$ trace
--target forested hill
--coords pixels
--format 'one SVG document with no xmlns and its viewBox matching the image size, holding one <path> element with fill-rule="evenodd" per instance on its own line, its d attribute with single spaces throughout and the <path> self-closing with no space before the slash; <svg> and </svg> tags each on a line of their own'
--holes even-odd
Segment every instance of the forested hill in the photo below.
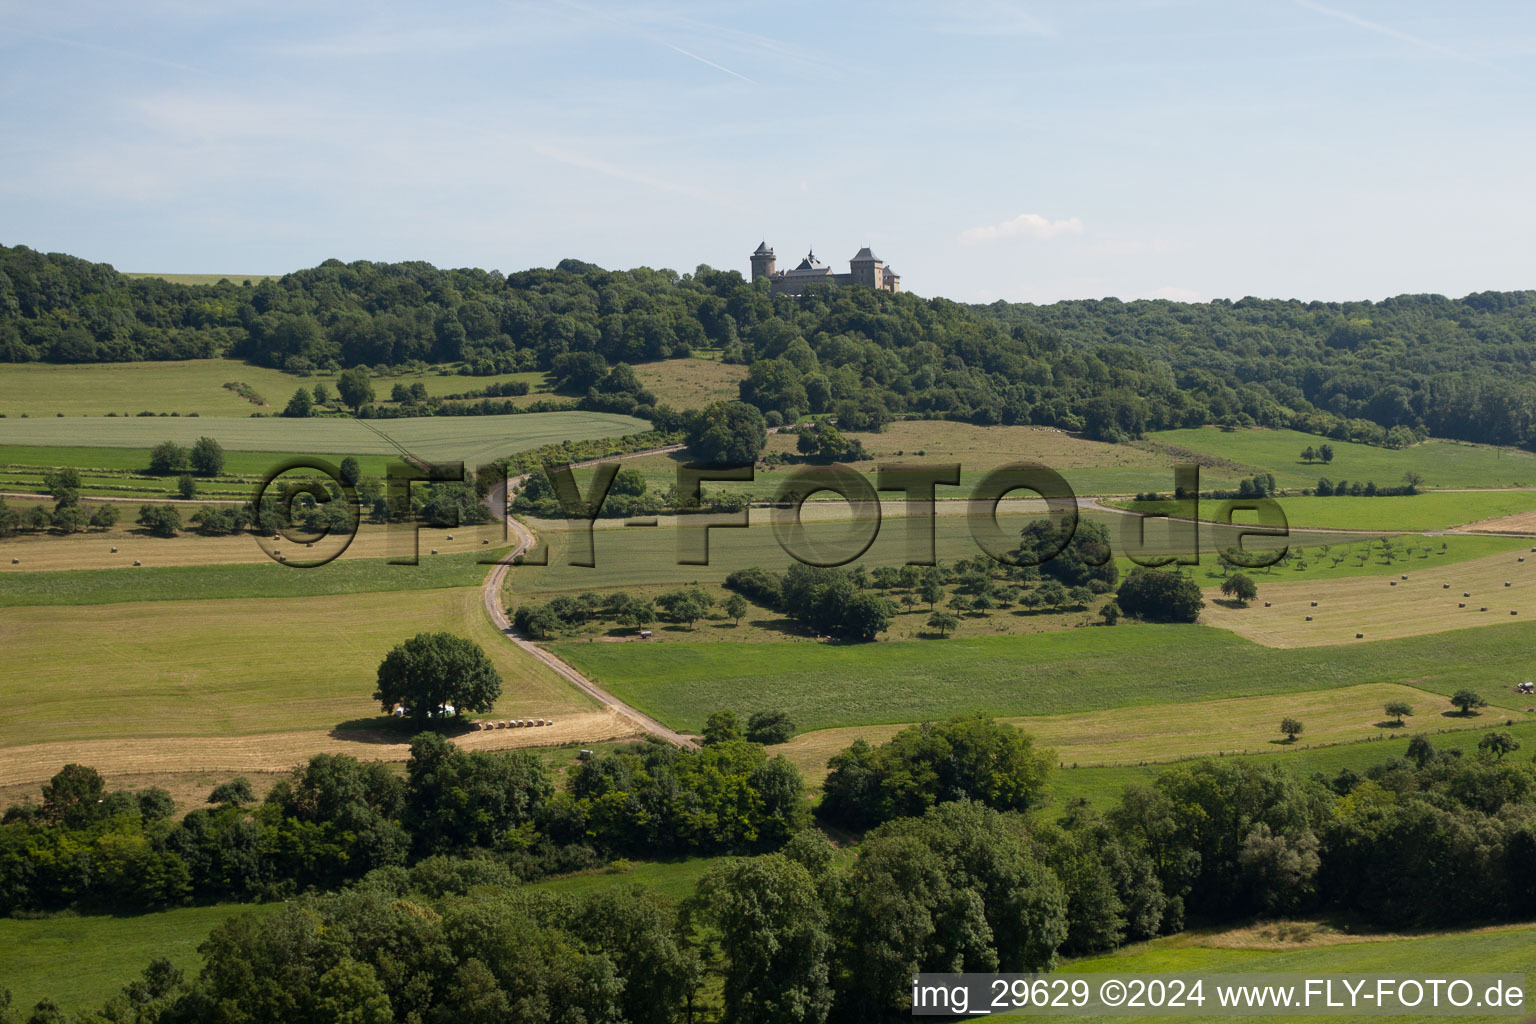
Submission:
<svg viewBox="0 0 1536 1024">
<path fill-rule="evenodd" d="M 21 248 L 0 248 L 0 361 L 87 362 L 231 356 L 296 371 L 317 367 L 461 362 L 474 374 L 550 368 L 573 391 L 587 387 L 612 363 L 638 363 L 712 349 L 751 367 L 741 394 L 773 421 L 831 411 L 849 428 L 876 428 L 895 415 L 1058 426 L 1110 440 L 1166 427 L 1216 423 L 1283 425 L 1378 443 L 1404 444 L 1424 434 L 1503 443 L 1536 443 L 1536 293 L 1483 293 L 1455 301 L 1432 295 L 1343 304 L 1253 300 L 1200 304 L 1102 301 L 979 307 L 857 288 L 815 290 L 800 299 L 769 295 L 734 271 L 607 270 L 575 260 L 510 275 L 413 263 L 327 263 L 258 284 L 188 285 L 125 277 L 109 266 Z"/>
</svg>

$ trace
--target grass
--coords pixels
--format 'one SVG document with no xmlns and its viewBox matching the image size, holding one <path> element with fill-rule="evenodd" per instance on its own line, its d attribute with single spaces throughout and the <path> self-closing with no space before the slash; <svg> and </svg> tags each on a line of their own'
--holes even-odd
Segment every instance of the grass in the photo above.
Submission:
<svg viewBox="0 0 1536 1024">
<path fill-rule="evenodd" d="M 8 419 L 27 415 L 33 418 L 104 416 L 109 413 L 131 417 L 143 411 L 186 415 L 243 417 L 255 412 L 281 411 L 295 390 L 324 381 L 334 396 L 335 376 L 322 375 L 307 378 L 230 359 L 204 359 L 179 361 L 79 364 L 12 363 L 0 365 L 0 410 Z M 266 404 L 255 404 L 223 384 L 240 381 L 252 387 Z"/>
<path fill-rule="evenodd" d="M 1516 925 L 1420 936 L 1342 934 L 1316 922 L 1295 922 L 1284 928 L 1271 923 L 1217 932 L 1185 933 L 1131 946 L 1109 954 L 1071 961 L 1060 969 L 1062 974 L 1094 973 L 1120 975 L 1159 973 L 1261 973 L 1286 972 L 1322 977 L 1340 974 L 1373 974 L 1401 978 L 1440 978 L 1469 973 L 1515 973 L 1527 971 L 1536 942 L 1536 926 Z M 1073 1016 L 1074 1021 L 1091 1022 L 1167 1021 L 1169 1016 L 1116 1014 L 1099 1017 Z M 1506 1021 L 1514 1019 L 1506 1013 L 1502 1016 L 1459 1014 L 1438 1019 L 1463 1021 Z M 1237 1016 L 1179 1014 L 1179 1019 L 1194 1021 L 1231 1021 Z M 1294 1013 L 1288 1016 L 1240 1015 L 1244 1021 L 1294 1021 Z M 1367 1013 L 1328 1016 L 1333 1021 L 1381 1019 Z M 1215 1005 L 1214 991 L 1206 984 L 1207 1008 Z"/>
<path fill-rule="evenodd" d="M 653 392 L 659 401 L 680 409 L 697 409 L 719 400 L 736 400 L 739 396 L 738 382 L 746 376 L 747 367 L 739 364 L 728 364 L 715 359 L 691 357 L 638 364 L 633 367 L 637 377 L 644 388 Z"/>
<path fill-rule="evenodd" d="M 676 861 L 638 862 L 619 861 L 604 867 L 532 883 L 529 888 L 555 893 L 575 895 L 590 895 L 617 886 L 641 885 L 661 892 L 678 902 L 691 896 L 698 881 L 711 866 L 726 858 L 695 857 Z"/>
<path fill-rule="evenodd" d="M 96 1009 L 139 975 L 152 959 L 165 957 L 192 978 L 203 962 L 196 949 L 218 924 L 241 913 L 270 914 L 280 910 L 282 903 L 257 905 L 223 905 L 180 908 L 134 916 L 67 916 L 30 920 L 0 918 L 0 988 L 11 989 L 15 1007 L 25 1012 L 44 997 L 53 999 L 65 1013 Z"/>
<path fill-rule="evenodd" d="M 168 439 L 188 446 L 201 436 L 212 436 L 227 449 L 257 452 L 342 452 L 358 455 L 395 455 L 399 451 L 390 439 L 424 459 L 485 463 L 498 456 L 564 440 L 620 436 L 649 430 L 648 422 L 627 416 L 595 412 L 559 412 L 492 416 L 434 417 L 371 421 L 340 417 L 293 419 L 280 417 L 260 418 L 168 417 L 7 419 L 0 423 L 0 441 L 13 445 L 100 448 L 149 448 Z"/>
<path fill-rule="evenodd" d="M 388 591 L 410 591 L 477 586 L 490 569 L 479 561 L 494 554 L 464 554 L 429 557 L 424 550 L 417 566 L 393 565 L 382 559 L 340 559 L 314 569 L 296 569 L 267 560 L 261 563 L 8 573 L 6 587 L 0 593 L 0 607 L 48 605 L 100 605 L 138 601 L 201 601 L 239 599 L 310 597 Z"/>
<path fill-rule="evenodd" d="M 1166 762 L 1194 757 L 1271 750 L 1298 750 L 1313 744 L 1336 744 L 1450 728 L 1477 728 L 1500 716 L 1525 716 L 1511 707 L 1490 707 L 1482 715 L 1470 718 L 1457 715 L 1446 697 L 1399 684 L 1371 683 L 1333 689 L 1211 700 L 1188 704 L 1161 704 L 1067 715 L 1018 717 L 1006 720 L 1030 733 L 1038 746 L 1054 750 L 1058 761 L 1065 764 L 1106 765 Z M 885 742 L 901 725 L 845 728 L 802 733 L 777 750 L 796 763 L 809 779 L 820 781 L 828 758 L 861 737 L 873 744 Z M 1392 726 L 1382 711 L 1385 702 L 1407 700 L 1417 711 L 1400 729 Z M 1292 745 L 1277 730 L 1282 716 L 1298 717 L 1307 729 Z M 1514 695 L 1492 698 L 1495 703 L 1514 704 Z"/>
<path fill-rule="evenodd" d="M 31 468 L 70 466 L 80 470 L 83 475 L 148 475 L 151 448 L 32 445 L 0 445 L 0 467 L 13 471 Z M 256 480 L 271 470 L 277 462 L 295 458 L 316 456 L 337 463 L 348 453 L 325 453 L 309 449 L 301 452 L 292 450 L 262 451 L 226 450 L 223 477 Z M 383 477 L 393 457 L 390 453 L 356 454 L 362 473 L 367 476 Z M 175 477 L 159 478 L 169 487 L 175 487 Z M 175 421 L 155 419 L 157 423 Z M 0 425 L 0 434 L 4 434 L 4 425 Z"/>
<path fill-rule="evenodd" d="M 1002 716 L 1074 713 L 1155 704 L 1187 704 L 1211 699 L 1301 692 L 1372 682 L 1400 682 L 1443 695 L 1469 685 L 1495 701 L 1530 674 L 1529 648 L 1536 639 L 1536 623 L 1512 621 L 1504 625 L 1394 640 L 1364 641 L 1343 647 L 1270 649 L 1222 630 L 1192 625 L 1126 625 L 1024 635 L 951 640 L 891 641 L 871 644 L 777 643 L 554 644 L 556 651 L 620 697 L 676 728 L 698 730 L 709 712 L 728 707 L 740 714 L 771 708 L 785 709 L 802 729 L 905 722 L 975 711 Z"/>
<path fill-rule="evenodd" d="M 1536 491 L 1431 491 L 1417 494 L 1385 497 L 1328 497 L 1306 496 L 1277 498 L 1291 528 L 1323 528 L 1362 532 L 1417 532 L 1449 529 L 1477 522 L 1536 510 Z M 1164 501 L 1148 502 L 1120 502 L 1119 506 L 1137 511 L 1189 517 L 1189 502 Z M 1199 517 L 1212 521 L 1224 518 L 1225 501 L 1204 498 L 1199 505 Z M 1235 523 L 1255 523 L 1254 513 L 1238 511 L 1234 516 Z"/>
<path fill-rule="evenodd" d="M 8 699 L 0 709 L 0 733 L 10 744 L 134 737 L 223 737 L 308 729 L 329 729 L 347 721 L 378 716 L 378 705 L 371 700 L 377 665 L 390 648 L 418 632 L 448 630 L 480 643 L 505 678 L 497 712 L 502 715 L 559 714 L 590 709 L 590 704 L 556 674 L 503 640 L 484 615 L 478 587 L 350 595 L 343 602 L 331 597 L 202 601 L 153 601 L 97 606 L 16 607 L 0 610 L 0 641 L 7 652 Z"/>
<path fill-rule="evenodd" d="M 1313 487 L 1320 476 L 1333 480 L 1374 481 L 1379 485 L 1398 485 L 1406 471 L 1422 473 L 1426 486 L 1434 488 L 1536 486 L 1536 453 L 1437 439 L 1399 450 L 1359 444 L 1289 430 L 1247 429 L 1228 432 L 1214 426 L 1152 433 L 1142 445 L 1159 454 L 1198 453 L 1237 465 L 1245 476 L 1261 470 L 1271 472 L 1283 488 Z M 1332 445 L 1336 456 L 1330 464 L 1301 462 L 1301 451 L 1327 443 Z M 1202 469 L 1202 484 L 1208 487 L 1207 470 Z"/>
<path fill-rule="evenodd" d="M 1289 573 L 1279 569 L 1273 574 L 1284 582 L 1271 583 L 1264 572 L 1253 576 L 1259 584 L 1259 599 L 1244 609 L 1217 602 L 1219 590 L 1208 590 L 1203 621 L 1270 647 L 1295 647 L 1360 643 L 1355 634 L 1376 640 L 1467 630 L 1497 621 L 1513 621 L 1520 616 L 1536 616 L 1536 555 L 1528 542 L 1501 553 L 1445 566 L 1432 558 L 1400 558 L 1393 563 L 1391 575 L 1288 582 Z"/>
</svg>

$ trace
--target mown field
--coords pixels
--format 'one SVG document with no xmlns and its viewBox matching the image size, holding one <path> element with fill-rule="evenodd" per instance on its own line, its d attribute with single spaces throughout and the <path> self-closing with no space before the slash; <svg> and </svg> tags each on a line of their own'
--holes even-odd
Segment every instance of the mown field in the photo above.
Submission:
<svg viewBox="0 0 1536 1024">
<path fill-rule="evenodd" d="M 1059 714 L 1327 689 L 1367 682 L 1400 682 L 1441 695 L 1471 685 L 1491 700 L 1508 700 L 1512 685 L 1531 676 L 1529 650 L 1536 637 L 1536 623 L 1513 621 L 1507 624 L 1432 635 L 1327 647 L 1269 649 L 1223 630 L 1196 625 L 1134 625 L 951 640 L 884 641 L 871 644 L 767 643 L 553 644 L 555 651 L 629 702 L 676 728 L 698 730 L 709 712 L 729 707 L 741 714 L 772 707 L 787 710 L 802 729 L 905 722 L 977 711 L 1000 716 Z"/>
<path fill-rule="evenodd" d="M 246 417 L 255 412 L 281 411 L 296 388 L 323 382 L 335 393 L 335 376 L 323 374 L 307 378 L 230 359 L 201 359 L 197 360 L 80 364 L 9 363 L 0 365 L 0 412 L 8 418 L 107 416 L 132 417 L 142 412 L 188 415 Z M 256 403 L 223 385 L 237 381 L 249 385 L 263 401 Z"/>
<path fill-rule="evenodd" d="M 324 730 L 381 713 L 371 698 L 377 666 L 389 648 L 420 631 L 448 630 L 478 641 L 495 662 L 506 683 L 496 711 L 505 716 L 561 714 L 591 708 L 589 702 L 553 672 L 504 641 L 485 617 L 477 587 L 316 597 L 141 602 L 106 605 L 0 608 L 0 642 L 7 653 L 8 699 L 0 709 L 0 734 L 10 744 L 154 736 L 222 737 L 294 730 Z"/>
<path fill-rule="evenodd" d="M 1393 485 L 1401 484 L 1404 472 L 1413 471 L 1424 475 L 1424 485 L 1431 488 L 1536 486 L 1536 453 L 1437 439 L 1399 450 L 1352 443 L 1289 430 L 1253 429 L 1226 431 L 1214 426 L 1151 433 L 1142 445 L 1161 454 L 1190 451 L 1228 461 L 1253 471 L 1271 471 L 1282 488 L 1314 487 L 1319 477 Z M 1302 462 L 1302 451 L 1331 443 L 1335 456 L 1330 464 Z M 1202 486 L 1208 486 L 1207 471 L 1202 470 Z"/>
<path fill-rule="evenodd" d="M 1174 761 L 1193 757 L 1298 750 L 1314 745 L 1346 743 L 1454 729 L 1482 728 L 1494 720 L 1523 715 L 1513 694 L 1491 695 L 1493 703 L 1508 706 L 1486 708 L 1480 716 L 1459 716 L 1446 697 L 1401 684 L 1370 683 L 1340 688 L 1173 704 L 1158 704 L 1066 715 L 1044 715 L 1006 719 L 1029 733 L 1038 746 L 1052 749 L 1061 764 L 1105 766 Z M 903 726 L 883 725 L 804 732 L 774 750 L 791 759 L 812 782 L 823 778 L 827 759 L 860 737 L 872 744 L 884 742 Z M 1383 712 L 1384 703 L 1399 700 L 1413 704 L 1416 713 L 1399 728 Z M 1293 744 L 1278 729 L 1279 721 L 1286 716 L 1298 718 L 1307 727 Z"/>
<path fill-rule="evenodd" d="M 400 446 L 423 458 L 481 463 L 500 456 L 564 440 L 581 440 L 620 436 L 649 430 L 648 422 L 624 415 L 594 412 L 557 412 L 492 416 L 434 417 L 368 421 L 342 417 L 292 419 L 280 417 L 260 418 L 172 417 L 7 419 L 0 423 L 0 444 L 84 448 L 149 448 L 168 439 L 188 446 L 201 436 L 212 436 L 227 449 L 258 452 L 340 452 L 359 455 L 396 455 Z"/>
<path fill-rule="evenodd" d="M 1227 629 L 1272 648 L 1361 643 L 1356 633 L 1373 640 L 1464 630 L 1519 617 L 1536 617 L 1536 554 L 1528 543 L 1511 551 L 1453 564 L 1439 564 L 1433 557 L 1400 559 L 1390 567 L 1398 571 L 1380 576 L 1274 582 L 1258 573 L 1259 599 L 1244 608 L 1220 600 L 1218 589 L 1207 590 L 1207 606 L 1201 618 L 1211 626 Z M 1287 574 L 1282 570 L 1275 574 L 1283 581 Z"/>
<path fill-rule="evenodd" d="M 226 919 L 244 913 L 264 915 L 280 910 L 282 903 L 263 904 L 190 907 L 132 916 L 64 916 L 32 920 L 0 918 L 0 988 L 10 988 L 14 1005 L 25 1013 L 41 998 L 52 998 L 65 1013 L 94 1009 L 119 992 L 124 985 L 136 979 L 152 959 L 164 957 L 192 977 L 203 963 L 197 949 L 211 930 Z"/>
</svg>

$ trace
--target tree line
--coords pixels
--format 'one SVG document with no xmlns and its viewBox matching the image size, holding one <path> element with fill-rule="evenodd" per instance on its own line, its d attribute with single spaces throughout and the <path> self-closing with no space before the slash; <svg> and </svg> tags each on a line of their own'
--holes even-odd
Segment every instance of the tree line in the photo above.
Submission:
<svg viewBox="0 0 1536 1024">
<path fill-rule="evenodd" d="M 108 266 L 15 246 L 0 250 L 0 361 L 92 362 L 229 355 L 300 373 L 322 368 L 403 368 L 455 362 L 471 374 L 551 370 L 568 390 L 602 399 L 606 367 L 685 356 L 706 348 L 749 368 L 739 394 L 774 426 L 811 412 L 832 414 L 842 430 L 877 430 L 893 416 L 1048 425 L 1112 441 L 1159 429 L 1206 424 L 1282 426 L 1341 439 L 1402 447 L 1428 435 L 1519 445 L 1532 440 L 1536 387 L 1536 292 L 1398 296 L 1378 303 L 1243 299 L 1200 304 L 1112 299 L 977 306 L 858 288 L 811 287 L 803 297 L 774 296 L 736 271 L 607 270 L 576 260 L 511 274 L 410 263 L 328 262 L 256 284 L 184 285 L 124 277 Z M 615 388 L 614 401 L 648 407 L 635 390 Z"/>
</svg>

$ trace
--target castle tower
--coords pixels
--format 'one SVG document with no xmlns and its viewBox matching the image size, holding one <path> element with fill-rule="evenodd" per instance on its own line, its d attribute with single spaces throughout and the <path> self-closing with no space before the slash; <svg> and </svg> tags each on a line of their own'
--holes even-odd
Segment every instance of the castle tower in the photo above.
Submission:
<svg viewBox="0 0 1536 1024">
<path fill-rule="evenodd" d="M 760 277 L 774 275 L 776 267 L 776 261 L 773 249 L 767 246 L 764 240 L 751 255 L 751 280 L 755 280 Z"/>
<path fill-rule="evenodd" d="M 874 289 L 880 289 L 884 286 L 883 261 L 873 254 L 869 246 L 864 246 L 850 261 L 851 278 L 853 283 Z"/>
</svg>

